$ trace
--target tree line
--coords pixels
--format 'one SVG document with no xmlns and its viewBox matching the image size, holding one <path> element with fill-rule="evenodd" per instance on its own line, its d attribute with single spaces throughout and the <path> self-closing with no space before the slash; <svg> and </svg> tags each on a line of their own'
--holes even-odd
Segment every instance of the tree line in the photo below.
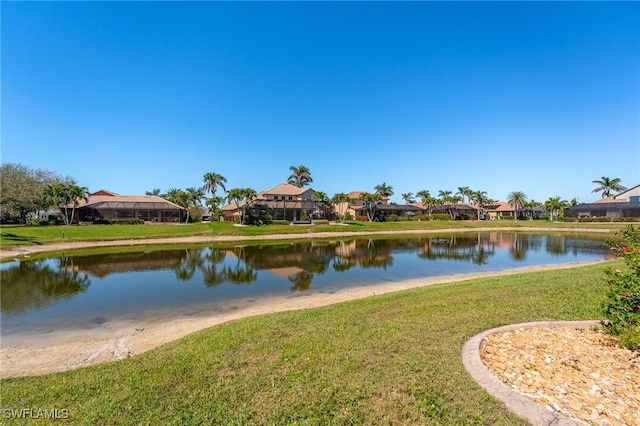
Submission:
<svg viewBox="0 0 640 426">
<path fill-rule="evenodd" d="M 87 200 L 89 193 L 88 187 L 80 186 L 71 176 L 62 176 L 50 171 L 39 169 L 33 169 L 25 165 L 13 163 L 3 163 L 0 169 L 0 218 L 5 224 L 12 216 L 22 223 L 27 223 L 29 215 L 55 207 L 61 209 L 63 222 L 68 225 L 80 200 Z M 157 195 L 188 210 L 187 220 L 205 208 L 215 216 L 220 215 L 220 209 L 225 203 L 234 204 L 240 211 L 240 205 L 255 199 L 257 192 L 252 188 L 226 188 L 227 180 L 221 173 L 209 172 L 203 175 L 203 184 L 199 187 L 191 187 L 184 189 L 170 188 L 164 193 L 158 188 L 146 192 L 146 195 Z M 481 218 L 481 210 L 497 201 L 488 197 L 487 192 L 466 187 L 458 187 L 456 192 L 441 189 L 435 197 L 426 189 L 401 194 L 402 199 L 408 204 L 420 202 L 430 217 L 435 208 L 453 209 L 457 203 L 463 202 L 476 206 L 478 218 Z M 551 214 L 552 218 L 558 219 L 563 209 L 577 204 L 576 198 L 570 201 L 562 200 L 559 196 L 551 197 L 543 203 L 531 200 L 522 191 L 513 191 L 507 195 L 506 202 L 514 208 L 516 219 L 519 211 L 525 208 L 543 208 Z M 377 203 L 394 195 L 393 187 L 384 182 L 375 186 L 373 192 L 361 192 L 358 198 L 366 208 L 368 219 L 374 221 Z M 337 193 L 332 197 L 321 191 L 315 191 L 314 200 L 327 206 L 335 203 L 340 221 L 345 219 L 344 208 L 350 199 L 347 193 Z M 597 185 L 591 193 L 601 192 L 603 198 L 627 190 L 621 183 L 621 179 L 604 177 L 592 182 Z M 291 166 L 287 182 L 300 188 L 313 183 L 310 169 L 304 165 Z M 220 187 L 225 192 L 221 197 L 217 192 Z"/>
</svg>

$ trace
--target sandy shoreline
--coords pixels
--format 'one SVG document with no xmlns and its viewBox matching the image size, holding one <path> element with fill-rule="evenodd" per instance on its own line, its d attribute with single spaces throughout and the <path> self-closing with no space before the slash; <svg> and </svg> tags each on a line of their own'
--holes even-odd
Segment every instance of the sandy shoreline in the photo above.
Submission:
<svg viewBox="0 0 640 426">
<path fill-rule="evenodd" d="M 543 270 L 571 268 L 586 265 L 582 263 L 526 268 L 501 272 L 481 274 L 470 274 L 414 280 L 374 286 L 351 288 L 328 294 L 312 294 L 291 298 L 271 298 L 228 313 L 205 317 L 153 322 L 135 326 L 125 325 L 100 332 L 92 336 L 79 336 L 64 332 L 56 334 L 54 339 L 49 338 L 43 342 L 9 345 L 0 347 L 0 378 L 44 374 L 74 369 L 116 360 L 139 354 L 197 331 L 232 320 L 270 313 L 311 308 L 429 285 L 455 282 L 489 276 L 501 276 Z M 326 238 L 371 235 L 375 233 L 311 233 L 296 236 L 286 235 L 271 235 L 255 237 L 220 237 L 202 236 L 119 241 L 77 242 L 15 248 L 1 251 L 0 258 L 13 258 L 25 255 L 50 251 L 73 250 L 91 247 L 126 246 L 134 245 L 199 243 L 254 240 L 271 240 L 301 238 Z M 469 232 L 468 229 L 415 232 L 379 232 L 375 235 L 459 232 Z M 518 231 L 557 231 L 557 229 L 517 228 Z M 481 231 L 510 231 L 504 228 L 496 228 Z M 609 230 L 594 230 L 593 232 L 612 232 Z"/>
</svg>

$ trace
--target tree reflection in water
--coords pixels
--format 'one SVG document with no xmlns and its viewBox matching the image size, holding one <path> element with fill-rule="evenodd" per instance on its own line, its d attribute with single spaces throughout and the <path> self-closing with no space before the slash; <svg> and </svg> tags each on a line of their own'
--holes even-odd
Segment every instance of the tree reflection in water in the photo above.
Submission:
<svg viewBox="0 0 640 426">
<path fill-rule="evenodd" d="M 396 263 L 420 270 L 419 274 L 425 274 L 424 262 L 413 262 L 407 259 L 421 259 L 433 262 L 443 260 L 487 265 L 499 249 L 515 262 L 521 262 L 529 251 L 546 252 L 547 256 L 531 256 L 547 259 L 570 253 L 575 254 L 596 253 L 606 258 L 609 254 L 595 235 L 584 238 L 560 234 L 526 234 L 510 232 L 473 232 L 410 237 L 392 237 L 276 243 L 229 247 L 215 246 L 167 250 L 121 251 L 103 254 L 68 256 L 45 260 L 24 260 L 1 269 L 1 295 L 0 304 L 3 314 L 19 315 L 29 310 L 38 310 L 53 303 L 57 299 L 69 299 L 86 291 L 91 283 L 90 277 L 105 280 L 109 275 L 148 271 L 167 271 L 175 278 L 166 280 L 169 285 L 175 282 L 200 282 L 206 287 L 213 288 L 225 284 L 249 284 L 259 280 L 259 271 L 271 271 L 271 276 L 291 283 L 290 291 L 307 291 L 315 278 L 324 275 L 329 275 L 325 281 L 340 282 L 336 275 L 355 269 L 394 269 Z M 498 261 L 504 267 L 510 266 L 501 255 Z"/>
<path fill-rule="evenodd" d="M 29 310 L 36 310 L 41 309 L 59 299 L 71 299 L 74 295 L 87 291 L 91 283 L 89 276 L 85 273 L 80 273 L 73 263 L 73 259 L 69 257 L 60 257 L 57 268 L 51 267 L 51 261 L 44 260 L 26 261 L 21 261 L 18 266 L 6 269 L 0 270 L 0 306 L 4 314 L 18 316 Z"/>
</svg>

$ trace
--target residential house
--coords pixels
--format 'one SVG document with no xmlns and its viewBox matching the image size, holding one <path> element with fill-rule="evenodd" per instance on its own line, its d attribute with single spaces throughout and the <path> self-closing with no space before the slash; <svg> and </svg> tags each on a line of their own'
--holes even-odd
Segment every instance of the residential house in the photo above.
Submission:
<svg viewBox="0 0 640 426">
<path fill-rule="evenodd" d="M 618 218 L 629 217 L 640 218 L 640 185 L 637 185 L 625 191 L 608 197 L 606 197 L 591 203 L 584 203 L 565 209 L 565 217 L 572 218 Z"/>
<path fill-rule="evenodd" d="M 237 204 L 233 202 L 226 205 L 221 208 L 227 220 L 234 216 L 239 215 L 241 211 L 246 212 L 258 212 L 270 215 L 273 220 L 286 220 L 293 222 L 305 220 L 309 220 L 315 217 L 319 217 L 321 213 L 318 208 L 318 203 L 313 200 L 313 196 L 315 192 L 312 188 L 300 188 L 294 185 L 287 183 L 281 183 L 268 190 L 260 191 L 253 200 L 243 201 Z"/>
<path fill-rule="evenodd" d="M 92 221 L 102 219 L 109 219 L 132 218 L 141 219 L 147 222 L 180 222 L 186 214 L 187 210 L 158 196 L 150 195 L 121 195 L 105 190 L 100 190 L 89 195 L 88 200 L 81 199 L 75 209 L 74 216 L 75 221 Z M 67 212 L 71 213 L 72 205 L 67 206 Z"/>
</svg>

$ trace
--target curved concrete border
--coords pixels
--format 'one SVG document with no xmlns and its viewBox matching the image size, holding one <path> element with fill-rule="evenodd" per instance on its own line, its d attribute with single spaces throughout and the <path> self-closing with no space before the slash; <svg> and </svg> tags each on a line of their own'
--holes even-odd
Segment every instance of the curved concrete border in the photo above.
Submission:
<svg viewBox="0 0 640 426">
<path fill-rule="evenodd" d="M 565 327 L 577 329 L 589 328 L 600 323 L 600 321 L 541 321 L 503 326 L 485 331 L 474 336 L 465 343 L 462 350 L 462 360 L 466 370 L 477 382 L 481 386 L 492 395 L 503 402 L 509 410 L 530 422 L 533 426 L 566 426 L 585 425 L 581 421 L 572 419 L 557 413 L 548 410 L 540 406 L 501 381 L 485 366 L 481 359 L 480 348 L 485 337 L 491 334 L 502 333 L 522 328 L 543 327 Z"/>
</svg>

